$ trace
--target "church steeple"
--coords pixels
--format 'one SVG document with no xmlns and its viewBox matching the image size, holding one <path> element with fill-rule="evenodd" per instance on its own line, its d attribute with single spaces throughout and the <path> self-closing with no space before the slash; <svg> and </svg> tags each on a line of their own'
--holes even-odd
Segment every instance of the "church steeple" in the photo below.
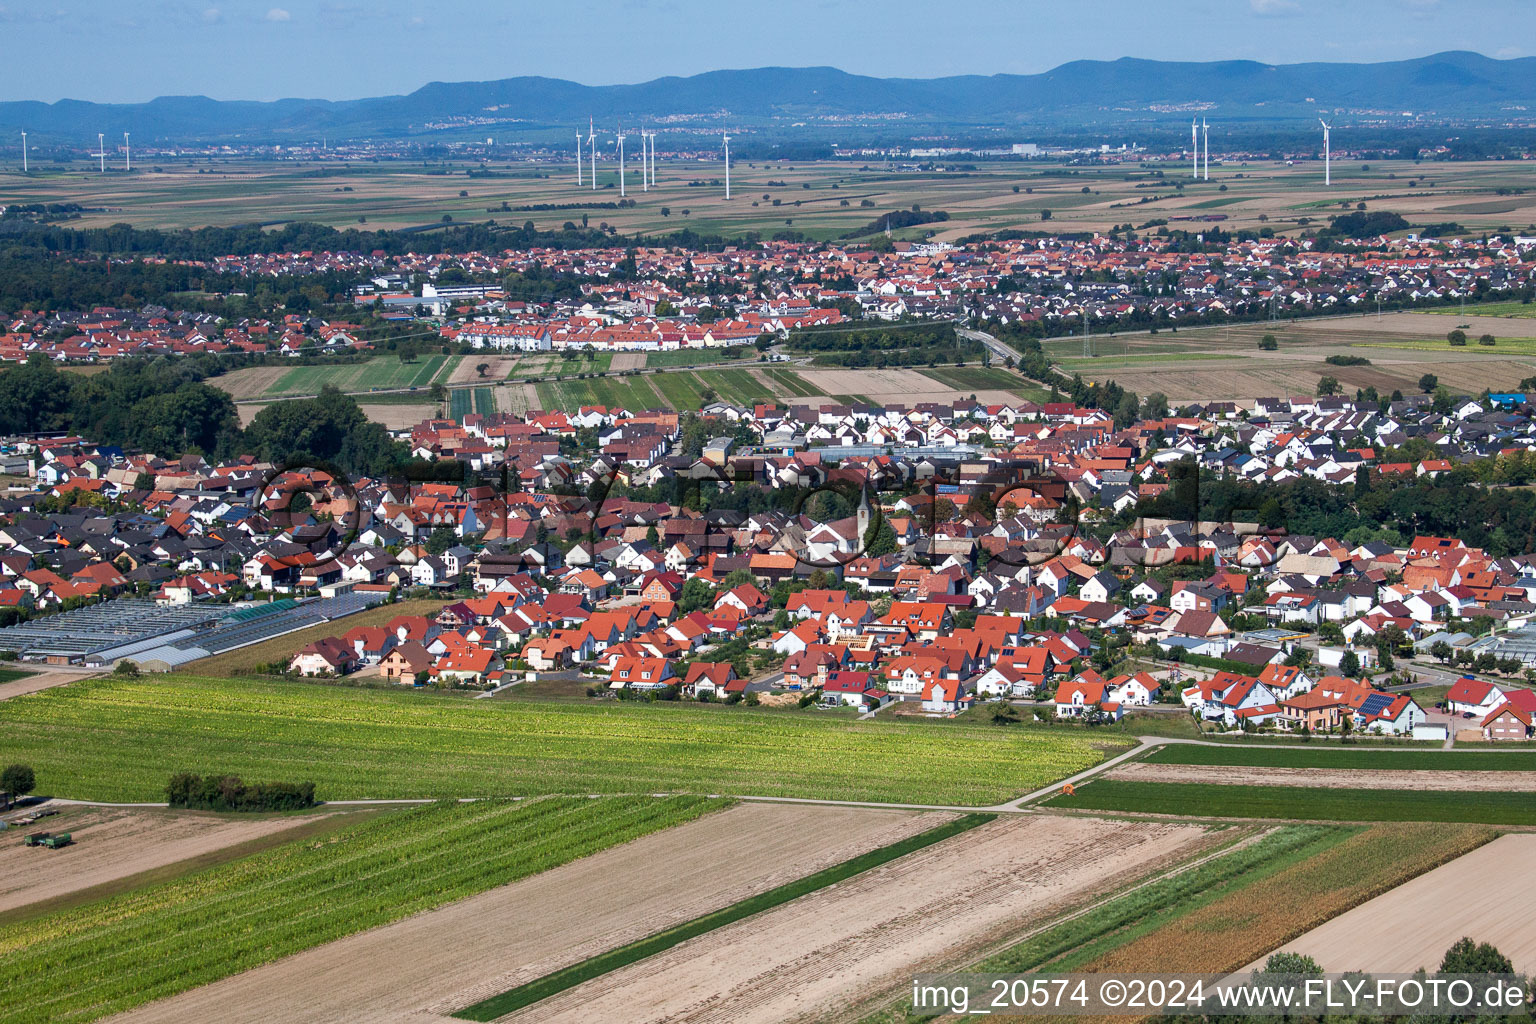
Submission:
<svg viewBox="0 0 1536 1024">
<path fill-rule="evenodd" d="M 868 531 L 871 521 L 871 511 L 869 505 L 867 488 L 861 490 L 861 499 L 856 512 L 857 529 L 859 542 L 862 543 Z"/>
</svg>

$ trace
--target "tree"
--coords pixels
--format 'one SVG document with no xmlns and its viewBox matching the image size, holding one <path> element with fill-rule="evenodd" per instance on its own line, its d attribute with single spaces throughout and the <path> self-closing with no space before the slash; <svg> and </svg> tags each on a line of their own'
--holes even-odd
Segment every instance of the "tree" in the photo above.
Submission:
<svg viewBox="0 0 1536 1024">
<path fill-rule="evenodd" d="M 1484 333 L 1478 337 L 1478 344 L 1481 346 L 1493 346 L 1496 344 L 1496 340 L 1494 336 L 1488 333 Z"/>
<path fill-rule="evenodd" d="M 1512 962 L 1490 943 L 1476 943 L 1469 937 L 1463 937 L 1453 944 L 1444 955 L 1440 968 L 1441 974 L 1514 974 Z"/>
<path fill-rule="evenodd" d="M 678 611 L 680 615 L 687 615 L 694 611 L 708 608 L 712 606 L 714 600 L 713 589 L 707 581 L 696 577 L 688 580 L 684 585 L 680 593 L 678 601 Z"/>
<path fill-rule="evenodd" d="M 1353 651 L 1346 651 L 1342 657 L 1339 666 L 1341 674 L 1347 678 L 1353 678 L 1359 675 L 1361 666 L 1358 655 Z"/>
<path fill-rule="evenodd" d="M 665 218 L 671 216 L 671 211 L 669 207 L 665 206 L 660 208 L 660 214 Z"/>
<path fill-rule="evenodd" d="M 881 512 L 876 510 L 863 538 L 864 554 L 870 557 L 877 557 L 896 552 L 898 547 L 897 538 L 894 530 Z"/>
<path fill-rule="evenodd" d="M 1018 723 L 1020 719 L 1019 713 L 1014 705 L 1005 701 L 993 705 L 991 711 L 991 720 L 993 724 L 1006 726 Z"/>
<path fill-rule="evenodd" d="M 1437 375 L 1432 374 L 1425 374 L 1418 380 L 1418 386 L 1422 392 L 1427 394 L 1435 391 L 1439 384 Z"/>
<path fill-rule="evenodd" d="M 1281 952 L 1271 955 L 1266 962 L 1262 973 L 1269 975 L 1280 975 L 1302 977 L 1317 977 L 1323 974 L 1322 968 L 1312 957 L 1297 953 Z"/>
<path fill-rule="evenodd" d="M 444 526 L 439 526 L 432 531 L 425 545 L 426 551 L 431 555 L 439 555 L 455 545 L 458 539 L 451 528 Z"/>
<path fill-rule="evenodd" d="M 1443 640 L 1437 640 L 1429 647 L 1429 653 L 1435 658 L 1443 664 L 1449 661 L 1454 653 L 1453 649 L 1449 643 Z"/>
<path fill-rule="evenodd" d="M 1269 351 L 1277 350 L 1278 346 L 1278 342 L 1276 338 L 1273 334 L 1265 334 L 1258 343 L 1258 348 L 1262 350 Z"/>
<path fill-rule="evenodd" d="M 484 362 L 480 362 L 475 368 L 478 376 L 485 377 L 490 367 L 488 363 Z"/>
<path fill-rule="evenodd" d="M 1333 396 L 1339 393 L 1340 386 L 1338 380 L 1332 376 L 1323 376 L 1319 381 L 1316 390 L 1317 395 L 1321 397 Z"/>
<path fill-rule="evenodd" d="M 1467 345 L 1467 336 L 1465 332 L 1458 328 L 1449 332 L 1447 336 L 1448 341 L 1451 346 L 1459 347 Z"/>
<path fill-rule="evenodd" d="M 9 794 L 12 799 L 20 797 L 32 792 L 35 787 L 35 775 L 33 770 L 29 765 L 16 763 L 7 766 L 0 774 L 0 788 Z"/>
<path fill-rule="evenodd" d="M 1040 215 L 1042 221 L 1048 221 L 1052 219 L 1052 211 L 1049 209 L 1042 209 Z"/>
</svg>

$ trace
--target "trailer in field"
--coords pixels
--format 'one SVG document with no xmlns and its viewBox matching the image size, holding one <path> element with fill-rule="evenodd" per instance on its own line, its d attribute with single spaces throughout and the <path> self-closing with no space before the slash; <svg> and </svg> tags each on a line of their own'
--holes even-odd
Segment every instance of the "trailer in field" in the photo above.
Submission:
<svg viewBox="0 0 1536 1024">
<path fill-rule="evenodd" d="M 72 837 L 70 833 L 64 833 L 54 833 L 49 835 L 42 841 L 42 845 L 50 849 L 59 849 L 72 844 Z"/>
</svg>

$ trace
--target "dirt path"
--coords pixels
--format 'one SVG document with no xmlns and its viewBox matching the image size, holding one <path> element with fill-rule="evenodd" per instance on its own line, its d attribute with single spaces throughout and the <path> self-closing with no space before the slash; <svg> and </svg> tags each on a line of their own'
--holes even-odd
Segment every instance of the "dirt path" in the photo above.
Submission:
<svg viewBox="0 0 1536 1024">
<path fill-rule="evenodd" d="M 0 684 L 0 701 L 36 692 L 53 687 L 67 684 L 78 680 L 92 678 L 100 673 L 94 672 L 62 671 L 39 670 L 36 674 Z"/>
<path fill-rule="evenodd" d="M 507 1020 L 582 1023 L 597 1020 L 766 1024 L 836 1015 L 862 1000 L 908 984 L 912 973 L 951 962 L 956 956 L 1015 931 L 1127 872 L 1151 870 L 1159 861 L 1203 836 L 1198 827 L 1040 816 L 1004 818 L 751 919 L 718 930 L 511 1015 Z"/>
<path fill-rule="evenodd" d="M 1314 768 L 1206 766 L 1137 762 L 1112 769 L 1103 777 L 1130 781 L 1230 785 L 1274 785 L 1325 788 L 1495 792 L 1499 791 L 1536 792 L 1536 772 L 1369 769 L 1318 769 Z"/>
<path fill-rule="evenodd" d="M 310 821 L 312 817 L 230 818 L 203 813 L 95 808 L 69 808 L 24 830 L 70 831 L 75 844 L 56 851 L 20 846 L 21 830 L 10 830 L 0 848 L 0 912 L 49 899 L 202 855 L 253 839 L 290 829 Z"/>
<path fill-rule="evenodd" d="M 1360 969 L 1376 973 L 1410 973 L 1422 966 L 1435 971 L 1448 947 L 1464 936 L 1491 943 L 1512 960 L 1516 972 L 1536 972 L 1536 894 L 1528 885 L 1502 883 L 1526 877 L 1526 871 L 1536 871 L 1536 834 L 1509 834 L 1414 879 L 1343 914 L 1285 944 L 1281 949 L 1310 955 L 1329 973 Z M 1246 968 L 1242 974 L 1262 965 L 1267 956 Z"/>
<path fill-rule="evenodd" d="M 282 1024 L 320 1022 L 449 1021 L 445 1014 L 565 966 L 944 822 L 950 815 L 775 804 L 743 804 L 434 911 L 326 945 L 125 1014 L 113 1020 Z"/>
</svg>

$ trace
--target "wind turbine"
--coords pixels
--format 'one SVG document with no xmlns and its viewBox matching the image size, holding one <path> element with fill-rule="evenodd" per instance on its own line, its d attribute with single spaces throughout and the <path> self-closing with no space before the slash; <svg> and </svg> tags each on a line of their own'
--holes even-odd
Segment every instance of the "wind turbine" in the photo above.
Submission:
<svg viewBox="0 0 1536 1024">
<path fill-rule="evenodd" d="M 23 172 L 28 174 L 27 141 L 27 132 L 21 132 L 23 155 Z"/>
<path fill-rule="evenodd" d="M 1331 126 L 1325 121 L 1319 119 L 1323 129 L 1323 133 L 1325 164 L 1325 186 L 1331 186 L 1331 138 L 1330 140 Z"/>
<path fill-rule="evenodd" d="M 125 157 L 125 171 L 131 171 L 131 149 L 129 145 L 129 133 L 124 131 Z"/>
<path fill-rule="evenodd" d="M 1198 122 L 1192 119 L 1191 125 L 1193 161 L 1194 161 L 1192 177 L 1198 181 L 1200 168 Z"/>
<path fill-rule="evenodd" d="M 588 144 L 590 156 L 590 167 L 591 189 L 595 191 L 597 187 L 596 180 L 596 168 L 597 158 L 595 129 L 591 120 L 589 117 L 589 129 Z"/>
<path fill-rule="evenodd" d="M 578 188 L 582 184 L 583 180 L 582 173 L 582 138 L 578 129 L 576 133 L 576 159 L 577 181 Z"/>
<path fill-rule="evenodd" d="M 730 136 L 723 131 L 722 136 L 724 153 L 725 175 L 725 197 L 727 201 L 731 198 L 730 187 L 730 153 L 729 146 Z"/>
<path fill-rule="evenodd" d="M 648 192 L 649 183 L 648 166 L 648 133 L 643 127 L 639 134 L 642 145 L 642 192 Z"/>
<path fill-rule="evenodd" d="M 650 171 L 652 184 L 656 184 L 655 165 L 656 160 L 655 147 L 655 142 L 656 134 L 653 130 L 651 134 L 650 161 Z"/>
<path fill-rule="evenodd" d="M 1203 180 L 1209 181 L 1209 158 L 1208 135 L 1208 125 L 1203 117 L 1201 123 L 1204 146 L 1204 169 Z"/>
<path fill-rule="evenodd" d="M 621 198 L 626 195 L 625 188 L 624 142 L 626 137 L 622 130 L 622 125 L 620 125 L 616 136 L 617 140 L 618 155 L 619 159 Z"/>
</svg>

